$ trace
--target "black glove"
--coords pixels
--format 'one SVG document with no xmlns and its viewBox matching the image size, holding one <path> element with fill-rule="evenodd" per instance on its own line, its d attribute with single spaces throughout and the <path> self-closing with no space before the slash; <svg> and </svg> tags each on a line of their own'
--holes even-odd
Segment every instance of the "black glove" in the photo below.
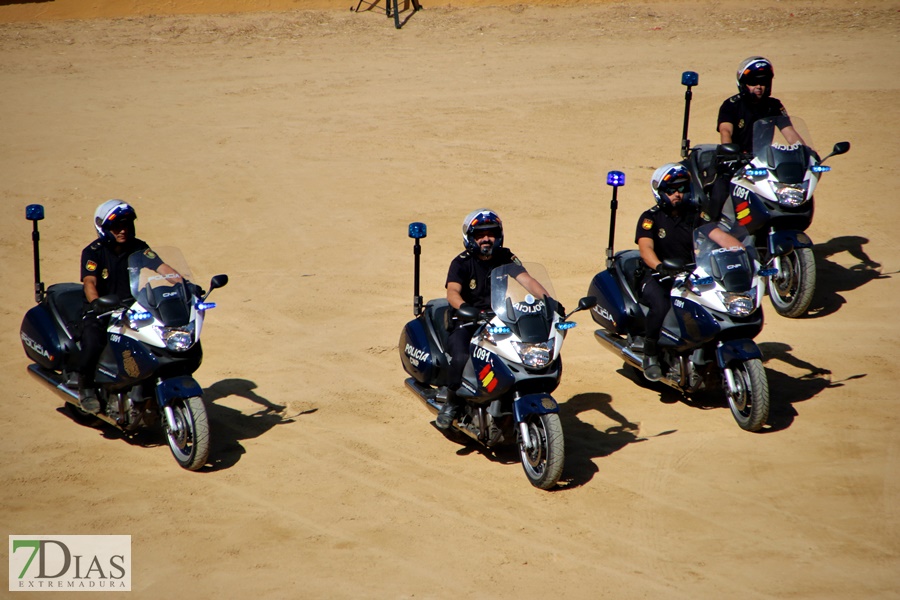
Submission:
<svg viewBox="0 0 900 600">
<path fill-rule="evenodd" d="M 672 269 L 666 266 L 662 263 L 659 263 L 654 271 L 662 277 L 674 276 L 678 273 L 678 269 Z"/>
<path fill-rule="evenodd" d="M 206 293 L 201 286 L 192 283 L 188 283 L 187 285 L 192 294 L 198 298 L 204 297 Z"/>
<path fill-rule="evenodd" d="M 102 312 L 102 309 L 100 305 L 99 298 L 97 298 L 90 302 L 89 306 L 89 310 L 94 313 L 98 314 Z"/>
</svg>

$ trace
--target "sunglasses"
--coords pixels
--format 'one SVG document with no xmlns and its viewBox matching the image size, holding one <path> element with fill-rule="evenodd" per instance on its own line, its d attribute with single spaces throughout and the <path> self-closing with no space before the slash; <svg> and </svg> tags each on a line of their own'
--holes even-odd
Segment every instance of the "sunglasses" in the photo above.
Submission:
<svg viewBox="0 0 900 600">
<path fill-rule="evenodd" d="M 472 235 L 473 239 L 477 240 L 486 237 L 491 237 L 495 238 L 499 237 L 500 231 L 499 229 L 492 228 L 490 229 L 476 230 Z"/>
<path fill-rule="evenodd" d="M 669 186 L 664 190 L 666 194 L 671 195 L 672 193 L 679 192 L 683 194 L 687 193 L 690 188 L 689 184 L 684 183 L 676 186 Z"/>
</svg>

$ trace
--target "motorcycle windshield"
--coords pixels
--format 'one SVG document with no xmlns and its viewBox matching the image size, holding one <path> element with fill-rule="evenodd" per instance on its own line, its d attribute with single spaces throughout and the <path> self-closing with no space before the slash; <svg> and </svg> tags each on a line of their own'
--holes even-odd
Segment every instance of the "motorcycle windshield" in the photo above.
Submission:
<svg viewBox="0 0 900 600">
<path fill-rule="evenodd" d="M 778 116 L 761 119 L 754 124 L 753 135 L 753 154 L 762 166 L 775 172 L 775 178 L 784 183 L 798 183 L 803 182 L 811 157 L 817 157 L 809 131 L 804 121 L 798 117 Z"/>
<path fill-rule="evenodd" d="M 721 224 L 709 224 L 694 230 L 694 249 L 696 260 L 697 274 L 702 277 L 710 276 L 728 292 L 746 292 L 753 286 L 754 266 L 757 252 L 747 231 L 743 226 L 736 226 L 725 232 Z M 718 229 L 717 235 L 713 232 Z"/>
<path fill-rule="evenodd" d="M 557 309 L 555 294 L 548 273 L 542 265 L 534 263 L 519 264 L 511 263 L 493 269 L 491 276 L 491 306 L 496 316 L 517 335 L 522 342 L 531 343 L 541 343 L 550 338 L 553 316 Z"/>
<path fill-rule="evenodd" d="M 149 248 L 131 255 L 128 260 L 128 268 L 132 295 L 138 303 L 166 326 L 183 326 L 189 324 L 191 308 L 191 295 L 186 285 L 192 276 L 181 252 L 176 248 L 161 248 L 158 252 Z"/>
</svg>

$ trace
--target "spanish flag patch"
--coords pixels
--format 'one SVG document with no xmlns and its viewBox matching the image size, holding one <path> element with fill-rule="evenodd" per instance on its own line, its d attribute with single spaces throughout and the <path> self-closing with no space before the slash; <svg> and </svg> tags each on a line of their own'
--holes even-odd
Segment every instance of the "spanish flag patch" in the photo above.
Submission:
<svg viewBox="0 0 900 600">
<path fill-rule="evenodd" d="M 653 222 L 651 219 L 645 218 L 643 220 L 641 225 L 644 230 L 650 230 L 653 226 Z"/>
</svg>

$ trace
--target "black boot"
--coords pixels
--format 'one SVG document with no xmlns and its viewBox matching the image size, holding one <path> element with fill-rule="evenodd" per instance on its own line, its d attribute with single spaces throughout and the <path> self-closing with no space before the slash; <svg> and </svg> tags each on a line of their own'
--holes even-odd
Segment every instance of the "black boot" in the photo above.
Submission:
<svg viewBox="0 0 900 600">
<path fill-rule="evenodd" d="M 662 370 L 659 364 L 657 345 L 657 340 L 646 338 L 644 345 L 644 353 L 642 363 L 642 367 L 645 378 L 652 382 L 658 381 L 662 376 Z"/>
<path fill-rule="evenodd" d="M 83 376 L 79 377 L 79 400 L 82 410 L 91 414 L 98 414 L 100 410 L 100 404 L 94 388 L 94 383 Z"/>
<path fill-rule="evenodd" d="M 445 393 L 442 389 L 439 395 L 447 394 L 443 405 L 436 418 L 436 426 L 443 431 L 449 428 L 454 420 L 458 417 L 460 406 L 460 402 L 456 396 L 455 391 L 448 388 Z"/>
</svg>

